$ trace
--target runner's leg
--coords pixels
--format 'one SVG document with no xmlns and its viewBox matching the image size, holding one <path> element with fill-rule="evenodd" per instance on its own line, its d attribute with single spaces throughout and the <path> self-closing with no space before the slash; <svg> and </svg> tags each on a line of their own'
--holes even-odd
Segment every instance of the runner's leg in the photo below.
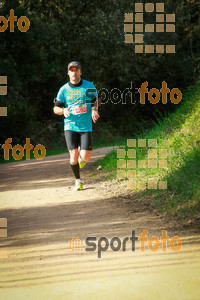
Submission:
<svg viewBox="0 0 200 300">
<path fill-rule="evenodd" d="M 76 179 L 80 179 L 80 173 L 78 161 L 78 157 L 79 153 L 78 152 L 78 148 L 70 150 L 69 149 L 70 157 L 70 165 L 74 175 Z"/>
<path fill-rule="evenodd" d="M 82 188 L 82 183 L 80 179 L 80 170 L 78 160 L 79 153 L 78 150 L 78 146 L 80 142 L 80 135 L 76 132 L 67 130 L 66 132 L 65 130 L 65 137 L 67 145 L 70 155 L 70 166 L 74 175 L 75 179 L 76 179 L 75 188 L 77 190 Z"/>
<path fill-rule="evenodd" d="M 88 160 L 90 159 L 92 151 L 92 133 L 90 132 L 83 132 L 82 134 L 81 132 L 80 145 L 79 163 L 79 165 L 82 169 L 83 168 Z"/>
<path fill-rule="evenodd" d="M 82 159 L 82 160 L 86 162 L 89 161 L 89 160 L 91 156 L 92 151 L 90 150 L 82 150 L 80 151 L 80 155 Z"/>
</svg>

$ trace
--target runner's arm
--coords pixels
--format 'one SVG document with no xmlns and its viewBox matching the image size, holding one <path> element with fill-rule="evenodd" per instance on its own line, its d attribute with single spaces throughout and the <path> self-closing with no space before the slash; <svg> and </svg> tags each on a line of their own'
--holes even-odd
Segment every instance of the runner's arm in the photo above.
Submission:
<svg viewBox="0 0 200 300">
<path fill-rule="evenodd" d="M 99 106 L 100 108 L 101 103 L 101 99 L 98 95 L 96 98 L 92 100 L 92 107 L 96 107 L 98 111 Z"/>
<path fill-rule="evenodd" d="M 96 100 L 95 99 L 93 100 L 92 109 L 92 119 L 95 124 L 100 116 L 99 115 L 98 109 L 101 103 L 101 101 L 100 96 L 99 98 L 97 95 Z"/>
<path fill-rule="evenodd" d="M 68 117 L 70 115 L 69 108 L 65 108 L 65 107 L 64 103 L 56 99 L 55 98 L 54 103 L 55 103 L 53 109 L 54 113 L 58 115 L 65 115 L 63 116 Z"/>
</svg>

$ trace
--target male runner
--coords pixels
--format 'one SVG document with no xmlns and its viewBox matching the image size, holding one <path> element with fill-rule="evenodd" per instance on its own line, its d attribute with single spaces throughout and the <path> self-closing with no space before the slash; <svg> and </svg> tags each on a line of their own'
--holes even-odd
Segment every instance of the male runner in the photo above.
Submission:
<svg viewBox="0 0 200 300">
<path fill-rule="evenodd" d="M 96 89 L 92 82 L 80 78 L 82 77 L 80 62 L 74 61 L 68 64 L 68 73 L 70 81 L 61 87 L 55 100 L 55 105 L 53 109 L 54 113 L 58 115 L 64 115 L 64 127 L 66 143 L 70 154 L 70 163 L 75 179 L 75 190 L 81 190 L 83 187 L 80 177 L 80 168 L 84 167 L 86 163 L 90 158 L 92 150 L 92 119 L 95 124 L 99 117 L 98 108 L 101 102 Z"/>
</svg>

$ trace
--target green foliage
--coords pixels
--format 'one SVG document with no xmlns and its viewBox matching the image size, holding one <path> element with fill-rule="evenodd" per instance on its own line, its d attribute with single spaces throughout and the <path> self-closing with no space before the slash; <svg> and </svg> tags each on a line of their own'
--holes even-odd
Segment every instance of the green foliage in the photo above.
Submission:
<svg viewBox="0 0 200 300">
<path fill-rule="evenodd" d="M 151 130 L 136 138 L 151 139 L 157 139 L 158 145 L 158 149 L 167 149 L 168 155 L 168 169 L 162 169 L 157 168 L 153 169 L 138 169 L 138 178 L 142 179 L 146 181 L 149 179 L 167 180 L 168 187 L 166 191 L 148 191 L 144 193 L 148 193 L 152 197 L 152 201 L 155 206 L 162 210 L 169 210 L 179 218 L 185 217 L 198 218 L 198 214 L 200 206 L 200 153 L 199 149 L 200 145 L 200 130 L 199 132 L 200 123 L 199 119 L 200 113 L 200 81 L 193 87 L 188 89 L 184 94 L 182 105 L 177 110 L 177 111 L 168 115 L 163 119 L 158 120 L 158 123 Z M 105 157 L 102 161 L 99 161 L 95 164 L 101 164 L 103 169 L 109 171 L 115 171 L 116 175 L 116 151 Z M 147 152 L 146 148 L 137 148 L 137 159 L 147 160 Z M 123 144 L 126 145 L 126 139 Z"/>
<path fill-rule="evenodd" d="M 0 143 L 4 142 L 6 138 L 11 137 L 17 142 L 22 141 L 27 137 L 34 138 L 50 123 L 54 124 L 61 122 L 61 118 L 52 114 L 53 99 L 62 85 L 68 80 L 66 68 L 69 61 L 76 59 L 81 61 L 83 68 L 83 78 L 94 82 L 98 89 L 105 88 L 110 92 L 114 87 L 122 91 L 130 86 L 131 82 L 135 82 L 138 88 L 142 82 L 149 80 L 149 90 L 152 86 L 161 89 L 161 83 L 164 79 L 170 88 L 177 87 L 183 91 L 186 87 L 196 79 L 200 72 L 199 9 L 199 1 L 175 1 L 169 0 L 165 1 L 166 13 L 176 13 L 176 33 L 167 37 L 170 42 L 174 42 L 177 46 L 176 54 L 145 55 L 134 54 L 134 45 L 124 44 L 124 12 L 134 12 L 134 3 L 138 1 L 122 0 L 103 1 L 75 0 L 48 1 L 40 0 L 33 1 L 25 0 L 0 1 L 0 15 L 8 17 L 10 9 L 14 9 L 15 14 L 18 18 L 24 15 L 30 19 L 31 25 L 27 33 L 20 33 L 15 22 L 15 32 L 11 33 L 8 29 L 0 34 L 0 75 L 8 75 L 8 96 L 1 96 L 1 106 L 8 106 L 8 118 L 1 117 L 1 132 Z M 121 136 L 124 132 L 131 137 L 137 135 L 148 128 L 157 115 L 163 115 L 175 109 L 175 105 L 170 103 L 166 105 L 158 104 L 156 106 L 149 103 L 145 105 L 140 105 L 136 94 L 136 103 L 132 105 L 130 97 L 127 97 L 127 105 L 114 104 L 110 101 L 102 106 L 101 117 L 103 124 L 109 128 L 116 134 Z M 145 35 L 145 43 L 161 43 L 164 35 Z M 63 143 L 62 136 L 59 140 L 51 137 L 45 146 L 50 148 L 55 145 L 62 147 Z M 51 128 L 44 133 L 51 136 Z M 149 20 L 154 19 L 151 15 Z"/>
</svg>

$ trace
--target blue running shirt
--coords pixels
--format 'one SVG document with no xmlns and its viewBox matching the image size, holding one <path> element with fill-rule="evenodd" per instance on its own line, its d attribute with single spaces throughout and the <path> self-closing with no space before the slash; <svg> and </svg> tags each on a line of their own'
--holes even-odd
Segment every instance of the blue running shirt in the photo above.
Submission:
<svg viewBox="0 0 200 300">
<path fill-rule="evenodd" d="M 66 108 L 70 108 L 69 113 L 70 111 L 70 116 L 64 119 L 64 130 L 70 130 L 78 132 L 91 132 L 92 130 L 91 104 L 91 100 L 93 100 L 98 94 L 96 89 L 93 83 L 82 79 L 82 85 L 75 87 L 70 86 L 69 82 L 60 88 L 57 96 L 57 100 L 63 102 Z"/>
</svg>

